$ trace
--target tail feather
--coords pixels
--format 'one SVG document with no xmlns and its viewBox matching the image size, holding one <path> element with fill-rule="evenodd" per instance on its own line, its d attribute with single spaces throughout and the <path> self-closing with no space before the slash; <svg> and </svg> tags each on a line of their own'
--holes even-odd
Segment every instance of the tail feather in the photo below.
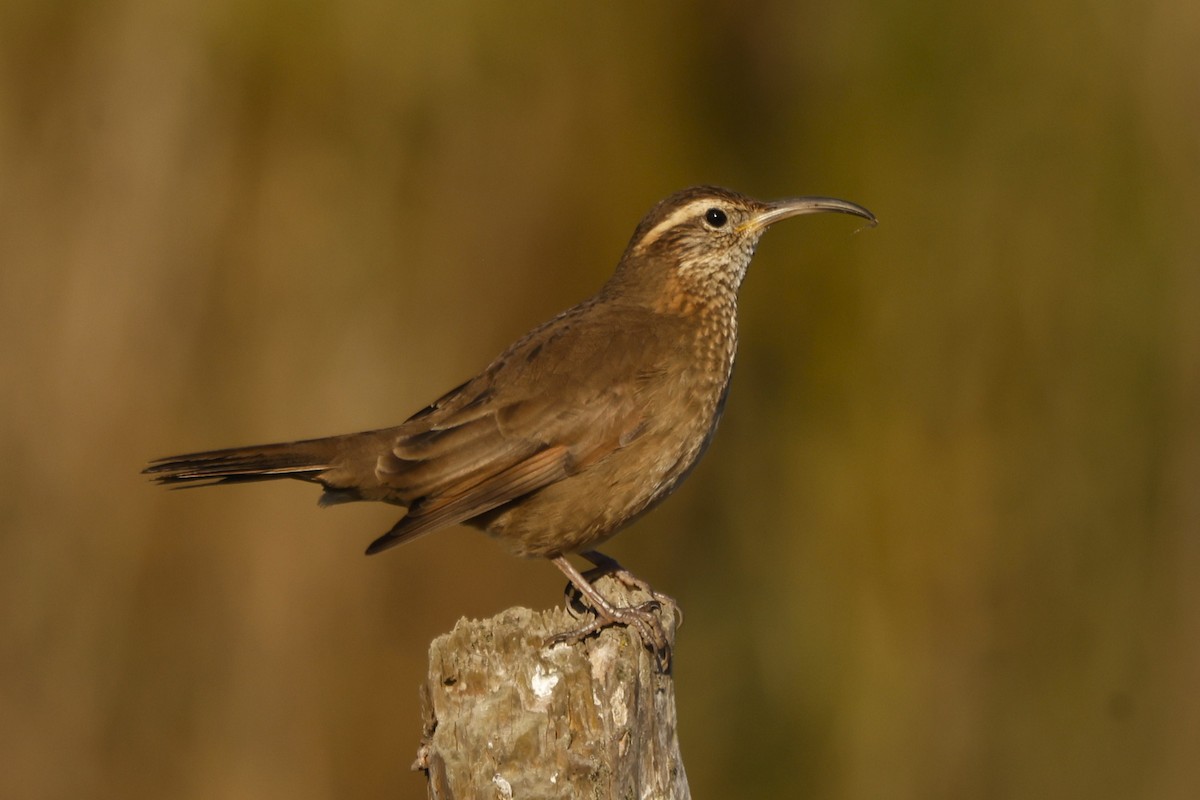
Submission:
<svg viewBox="0 0 1200 800">
<path fill-rule="evenodd" d="M 331 467 L 331 461 L 334 451 L 326 439 L 273 444 L 192 453 L 156 459 L 142 472 L 151 476 L 158 484 L 173 485 L 179 488 L 289 478 L 312 480 Z"/>
</svg>

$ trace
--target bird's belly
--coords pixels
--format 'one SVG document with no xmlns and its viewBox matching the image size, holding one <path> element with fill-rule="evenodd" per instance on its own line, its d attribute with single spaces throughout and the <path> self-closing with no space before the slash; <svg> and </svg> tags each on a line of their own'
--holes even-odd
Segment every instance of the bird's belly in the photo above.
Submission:
<svg viewBox="0 0 1200 800">
<path fill-rule="evenodd" d="M 642 515 L 671 493 L 701 455 L 716 421 L 708 415 L 696 424 L 644 437 L 575 475 L 467 522 L 500 540 L 515 554 L 528 557 L 553 557 L 596 547 Z"/>
</svg>

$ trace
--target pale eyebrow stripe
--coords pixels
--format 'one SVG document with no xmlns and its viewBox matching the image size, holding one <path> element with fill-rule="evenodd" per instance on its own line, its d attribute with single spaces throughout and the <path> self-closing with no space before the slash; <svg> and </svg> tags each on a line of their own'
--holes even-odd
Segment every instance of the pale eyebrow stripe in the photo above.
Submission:
<svg viewBox="0 0 1200 800">
<path fill-rule="evenodd" d="M 665 232 L 689 218 L 697 216 L 701 208 L 706 209 L 714 204 L 714 200 L 710 198 L 701 198 L 693 201 L 675 210 L 666 218 L 648 231 L 637 244 L 637 248 L 641 249 L 653 243 Z"/>
</svg>

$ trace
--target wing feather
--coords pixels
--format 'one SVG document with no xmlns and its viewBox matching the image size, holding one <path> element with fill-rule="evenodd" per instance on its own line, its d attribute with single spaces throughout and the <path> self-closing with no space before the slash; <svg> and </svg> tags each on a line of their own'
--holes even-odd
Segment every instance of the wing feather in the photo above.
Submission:
<svg viewBox="0 0 1200 800">
<path fill-rule="evenodd" d="M 544 488 L 598 462 L 638 438 L 644 430 L 649 411 L 639 376 L 665 355 L 664 341 L 640 326 L 620 327 L 607 337 L 588 336 L 585 328 L 558 320 L 553 336 L 540 336 L 536 330 L 500 356 L 484 373 L 436 401 L 399 428 L 390 451 L 378 458 L 375 475 L 385 493 L 410 509 L 407 515 L 367 550 L 372 554 L 441 527 L 464 522 Z"/>
<path fill-rule="evenodd" d="M 570 455 L 566 447 L 558 446 L 545 449 L 501 472 L 457 491 L 453 489 L 424 503 L 414 505 L 404 517 L 386 534 L 374 541 L 366 551 L 369 555 L 410 540 L 434 530 L 464 521 L 566 477 L 569 472 Z"/>
</svg>

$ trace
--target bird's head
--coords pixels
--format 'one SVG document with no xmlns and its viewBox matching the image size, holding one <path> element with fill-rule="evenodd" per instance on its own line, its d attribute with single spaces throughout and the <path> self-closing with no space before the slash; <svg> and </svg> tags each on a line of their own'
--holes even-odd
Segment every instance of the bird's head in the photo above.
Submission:
<svg viewBox="0 0 1200 800">
<path fill-rule="evenodd" d="M 680 191 L 662 200 L 642 219 L 629 243 L 613 280 L 627 296 L 662 297 L 683 293 L 698 299 L 709 297 L 735 297 L 760 238 L 768 227 L 781 220 L 805 214 L 832 212 L 851 214 L 866 219 L 872 227 L 877 221 L 869 210 L 852 202 L 826 197 L 800 197 L 770 202 L 759 201 L 733 191 L 713 186 L 699 186 Z"/>
</svg>

